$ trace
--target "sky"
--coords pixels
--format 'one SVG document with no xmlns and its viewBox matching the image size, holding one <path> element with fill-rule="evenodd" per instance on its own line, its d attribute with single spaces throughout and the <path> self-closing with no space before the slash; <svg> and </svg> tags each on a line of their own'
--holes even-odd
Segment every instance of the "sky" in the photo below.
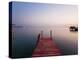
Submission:
<svg viewBox="0 0 80 60">
<path fill-rule="evenodd" d="M 13 2 L 12 5 L 12 23 L 14 24 L 28 26 L 46 26 L 50 25 L 48 26 L 61 25 L 66 25 L 75 24 L 73 25 L 78 24 L 78 15 L 77 17 L 78 13 L 78 9 L 76 5 L 70 5 L 56 4 L 50 4 L 36 3 L 30 3 L 26 2 L 28 3 L 24 2 Z"/>
</svg>

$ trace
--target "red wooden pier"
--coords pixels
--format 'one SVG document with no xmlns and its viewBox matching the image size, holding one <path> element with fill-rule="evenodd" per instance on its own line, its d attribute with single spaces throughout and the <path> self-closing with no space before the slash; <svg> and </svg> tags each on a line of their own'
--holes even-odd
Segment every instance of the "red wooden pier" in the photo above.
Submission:
<svg viewBox="0 0 80 60">
<path fill-rule="evenodd" d="M 32 57 L 36 57 L 49 56 L 57 56 L 61 54 L 59 49 L 56 45 L 52 37 L 52 31 L 50 31 L 50 37 L 44 37 L 43 35 L 43 31 L 40 31 L 42 32 L 38 35 L 38 39 L 35 47 L 32 53 Z"/>
</svg>

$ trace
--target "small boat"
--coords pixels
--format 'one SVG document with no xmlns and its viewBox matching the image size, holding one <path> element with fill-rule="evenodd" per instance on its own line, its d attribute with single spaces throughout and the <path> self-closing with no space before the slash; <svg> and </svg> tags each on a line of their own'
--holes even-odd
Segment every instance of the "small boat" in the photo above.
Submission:
<svg viewBox="0 0 80 60">
<path fill-rule="evenodd" d="M 17 24 L 12 24 L 12 27 L 18 28 L 22 28 L 24 26 L 15 25 Z"/>
<path fill-rule="evenodd" d="M 69 31 L 74 31 L 74 32 L 78 31 L 78 27 L 72 26 L 71 25 L 69 29 L 71 30 Z"/>
</svg>

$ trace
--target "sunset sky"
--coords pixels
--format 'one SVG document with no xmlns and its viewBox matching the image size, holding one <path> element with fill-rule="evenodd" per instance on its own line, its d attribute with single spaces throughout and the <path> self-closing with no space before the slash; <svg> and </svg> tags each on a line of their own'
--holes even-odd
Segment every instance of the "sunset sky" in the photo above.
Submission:
<svg viewBox="0 0 80 60">
<path fill-rule="evenodd" d="M 23 2 L 25 3 L 19 2 L 13 2 L 12 11 L 12 20 L 13 24 L 21 25 L 28 26 L 34 26 L 32 25 L 37 26 L 50 25 L 51 26 L 58 25 L 62 24 L 60 25 L 66 24 L 64 25 L 73 24 L 77 24 L 78 20 L 77 22 L 78 19 L 77 14 L 78 16 L 78 11 L 76 10 L 78 10 L 76 5 L 69 5 L 55 4 L 50 4 L 36 3 L 27 3 Z"/>
</svg>

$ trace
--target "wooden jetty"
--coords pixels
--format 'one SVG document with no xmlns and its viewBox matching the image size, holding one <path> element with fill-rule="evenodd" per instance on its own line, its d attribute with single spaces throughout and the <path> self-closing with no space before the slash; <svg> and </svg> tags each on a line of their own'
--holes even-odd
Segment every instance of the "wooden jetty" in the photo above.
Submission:
<svg viewBox="0 0 80 60">
<path fill-rule="evenodd" d="M 43 35 L 43 31 L 41 31 L 41 32 L 38 36 L 38 38 L 35 48 L 34 48 L 32 53 L 32 57 L 37 57 L 50 56 L 56 56 L 61 55 L 60 49 L 57 47 L 52 37 L 52 31 L 50 31 L 50 37 L 44 37 Z"/>
</svg>

